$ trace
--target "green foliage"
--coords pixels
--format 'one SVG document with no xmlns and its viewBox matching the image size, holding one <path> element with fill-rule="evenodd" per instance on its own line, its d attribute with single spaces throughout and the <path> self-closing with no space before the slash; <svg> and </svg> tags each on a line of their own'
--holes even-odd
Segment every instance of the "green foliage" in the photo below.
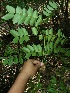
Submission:
<svg viewBox="0 0 70 93">
<path fill-rule="evenodd" d="M 8 12 L 8 14 L 6 14 L 6 15 L 2 17 L 2 19 L 7 20 L 11 19 L 12 18 L 14 19 L 12 20 L 14 25 L 16 23 L 20 24 L 24 23 L 26 25 L 30 24 L 31 26 L 36 25 L 34 26 L 38 27 L 38 25 L 42 24 L 43 18 L 42 20 L 42 15 L 38 15 L 38 14 L 37 10 L 33 11 L 33 10 L 30 6 L 28 10 L 24 9 L 26 8 L 21 9 L 21 7 L 19 7 L 18 5 L 16 9 L 11 6 L 7 5 L 6 8 Z M 57 9 L 57 5 L 58 6 L 54 1 L 52 2 L 49 1 L 49 5 L 47 5 L 47 8 L 43 8 L 46 10 L 43 10 L 43 14 L 47 16 L 50 16 L 53 11 L 53 10 Z"/>
<path fill-rule="evenodd" d="M 37 45 L 37 46 L 33 44 L 34 45 L 29 46 L 31 45 L 27 45 L 27 47 L 23 47 L 22 49 L 26 54 L 25 58 L 29 59 L 28 58 L 32 55 L 33 56 L 42 56 L 42 48 L 40 44 Z"/>
<path fill-rule="evenodd" d="M 27 42 L 29 39 L 28 33 L 25 28 L 18 28 L 18 31 L 12 30 L 10 30 L 10 33 L 16 38 L 13 39 L 13 43 L 18 43 L 18 41 L 21 45 L 22 44 L 24 40 L 25 41 Z"/>
<path fill-rule="evenodd" d="M 51 15 L 54 10 L 57 9 L 58 5 L 53 1 L 54 2 L 49 1 L 49 5 L 48 3 L 47 7 L 44 8 L 43 13 L 43 14 L 47 16 L 47 17 Z"/>
<path fill-rule="evenodd" d="M 48 85 L 47 92 L 50 93 L 67 93 L 67 89 L 63 81 L 64 80 L 60 80 L 58 84 L 58 82 L 56 78 L 57 77 L 52 76 L 52 78 L 51 78 L 49 86 Z"/>
<path fill-rule="evenodd" d="M 23 5 L 22 3 L 22 7 L 20 7 L 22 2 L 19 1 L 21 0 L 17 0 L 14 2 L 19 2 L 18 4 L 14 5 L 14 7 L 13 7 L 9 5 L 6 6 L 7 14 L 1 18 L 7 21 L 8 19 L 10 22 L 11 18 L 16 29 L 12 28 L 12 30 L 10 30 L 11 35 L 14 37 L 12 42 L 10 42 L 14 44 L 14 46 L 17 45 L 18 47 L 14 49 L 9 46 L 11 45 L 6 46 L 6 48 L 4 52 L 4 57 L 0 57 L 3 61 L 3 64 L 6 65 L 12 65 L 13 63 L 16 64 L 18 63 L 23 64 L 23 59 L 29 59 L 30 57 L 34 58 L 35 57 L 42 58 L 42 61 L 45 62 L 44 60 L 45 56 L 48 56 L 53 55 L 58 56 L 58 57 L 62 55 L 62 57 L 60 57 L 65 63 L 66 65 L 68 62 L 68 60 L 64 58 L 67 57 L 65 56 L 70 57 L 70 49 L 63 48 L 63 46 L 67 40 L 63 33 L 62 33 L 61 29 L 58 29 L 57 32 L 51 28 L 47 29 L 41 28 L 43 24 L 48 22 L 49 18 L 53 18 L 51 17 L 55 15 L 55 10 L 59 9 L 58 8 L 58 4 L 51 0 L 49 1 L 47 6 L 43 7 L 43 9 L 42 13 L 40 13 L 36 10 L 32 10 L 34 9 L 30 7 L 28 7 L 28 10 L 25 6 L 25 2 Z M 62 80 L 59 81 L 55 78 L 57 77 L 52 76 L 51 80 L 50 78 L 50 82 L 47 88 L 46 86 L 46 92 L 41 92 L 44 93 L 67 93 L 67 89 Z M 39 83 L 35 84 L 32 82 L 29 83 L 31 87 L 28 91 L 28 93 L 34 93 L 38 91 L 40 89 L 44 89 L 40 81 L 37 82 Z M 33 42 L 32 41 L 29 45 L 30 40 L 32 37 L 32 35 L 35 39 L 37 37 L 38 44 L 36 44 Z M 28 31 L 27 27 L 27 25 L 30 29 Z M 31 0 L 25 0 L 27 2 Z M 18 25 L 18 28 L 16 28 L 16 25 Z M 2 47 L 2 44 L 0 44 L 0 47 Z M 40 79 L 40 75 L 38 78 L 38 80 Z M 11 1 L 6 0 L 9 2 Z M 36 0 L 35 0 L 35 1 L 39 2 Z M 15 8 L 16 5 L 18 6 L 16 7 Z M 24 25 L 24 27 L 21 26 Z"/>
<path fill-rule="evenodd" d="M 14 37 L 13 41 L 11 42 L 15 44 L 19 44 L 23 47 L 19 49 L 22 51 L 23 51 L 24 55 L 25 53 L 25 58 L 27 59 L 32 56 L 38 56 L 38 57 L 47 55 L 51 55 L 52 53 L 56 54 L 61 53 L 65 53 L 65 55 L 69 55 L 69 52 L 65 52 L 65 48 L 64 50 L 61 46 L 65 43 L 66 39 L 64 35 L 64 33 L 63 35 L 61 31 L 60 28 L 56 34 L 53 33 L 56 31 L 53 31 L 53 28 L 44 30 L 41 30 L 39 33 L 40 28 L 38 27 L 44 22 L 42 16 L 45 15 L 48 17 L 50 17 L 50 16 L 54 10 L 58 8 L 58 5 L 53 1 L 54 2 L 49 1 L 49 4 L 44 8 L 43 13 L 44 14 L 38 14 L 38 11 L 37 10 L 33 11 L 33 10 L 30 6 L 27 11 L 25 8 L 21 9 L 23 8 L 17 6 L 16 9 L 11 6 L 7 5 L 6 7 L 8 14 L 6 14 L 6 15 L 2 17 L 2 19 L 7 20 L 14 18 L 13 19 L 13 24 L 17 24 L 16 23 L 20 24 L 24 23 L 26 25 L 30 24 L 32 27 L 31 26 L 32 34 L 29 34 L 27 30 L 25 29 L 27 28 L 22 28 L 22 27 L 15 30 L 14 29 L 10 30 L 10 32 Z M 25 47 L 24 42 L 27 42 L 31 39 L 29 38 L 33 35 L 36 36 L 40 39 L 37 41 L 41 41 L 44 43 L 36 45 L 35 44 L 31 45 L 28 45 L 26 46 Z M 8 51 L 8 55 L 10 54 L 11 56 L 12 52 L 9 52 L 10 50 Z M 11 51 L 13 51 L 12 49 Z M 6 63 L 8 63 L 7 61 Z M 64 51 L 61 51 L 62 50 Z"/>
</svg>

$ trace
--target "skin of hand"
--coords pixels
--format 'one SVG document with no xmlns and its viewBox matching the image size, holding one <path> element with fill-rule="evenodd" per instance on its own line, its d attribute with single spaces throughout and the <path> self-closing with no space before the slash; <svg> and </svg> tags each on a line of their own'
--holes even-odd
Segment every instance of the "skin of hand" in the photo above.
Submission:
<svg viewBox="0 0 70 93">
<path fill-rule="evenodd" d="M 36 74 L 36 73 L 40 67 L 41 68 L 43 65 L 44 67 L 44 63 L 41 62 L 37 60 L 32 59 L 28 59 L 26 62 L 25 61 L 21 71 L 20 72 L 14 83 L 8 92 L 9 93 L 23 93 L 25 89 L 26 83 L 28 82 L 29 78 Z"/>
<path fill-rule="evenodd" d="M 35 75 L 39 68 L 40 68 L 45 65 L 44 64 L 44 63 L 41 62 L 37 60 L 31 59 L 30 59 L 26 61 L 23 66 L 22 71 L 26 71 L 24 72 L 27 73 L 29 77 L 33 77 L 31 76 Z"/>
</svg>

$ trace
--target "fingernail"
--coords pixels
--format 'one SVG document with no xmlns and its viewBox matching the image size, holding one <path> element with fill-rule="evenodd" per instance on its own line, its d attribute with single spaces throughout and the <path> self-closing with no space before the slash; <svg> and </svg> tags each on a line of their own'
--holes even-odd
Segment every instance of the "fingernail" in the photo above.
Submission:
<svg viewBox="0 0 70 93">
<path fill-rule="evenodd" d="M 41 62 L 41 66 L 43 66 L 45 64 Z"/>
</svg>

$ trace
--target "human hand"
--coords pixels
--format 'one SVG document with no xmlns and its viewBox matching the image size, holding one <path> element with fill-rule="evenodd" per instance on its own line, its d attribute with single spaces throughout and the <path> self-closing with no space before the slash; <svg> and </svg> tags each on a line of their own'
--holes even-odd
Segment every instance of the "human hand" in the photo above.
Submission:
<svg viewBox="0 0 70 93">
<path fill-rule="evenodd" d="M 25 72 L 25 75 L 26 73 L 29 78 L 36 74 L 37 70 L 43 66 L 44 66 L 44 63 L 41 62 L 37 60 L 32 59 L 28 59 L 27 62 L 26 60 L 22 68 L 22 72 Z"/>
</svg>

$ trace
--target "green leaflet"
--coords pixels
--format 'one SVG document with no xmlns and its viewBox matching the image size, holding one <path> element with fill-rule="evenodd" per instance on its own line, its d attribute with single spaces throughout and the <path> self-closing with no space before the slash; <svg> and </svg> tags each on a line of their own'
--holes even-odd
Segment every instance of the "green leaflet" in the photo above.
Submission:
<svg viewBox="0 0 70 93">
<path fill-rule="evenodd" d="M 25 36 L 23 37 L 26 42 L 29 40 L 30 40 L 29 37 L 30 36 Z"/>
<path fill-rule="evenodd" d="M 54 41 L 56 37 L 54 34 L 51 39 L 51 41 Z"/>
<path fill-rule="evenodd" d="M 51 6 L 47 5 L 47 8 L 52 11 L 53 10 L 54 10 Z"/>
<path fill-rule="evenodd" d="M 38 32 L 36 28 L 34 26 L 32 29 L 33 34 L 36 35 L 38 34 Z"/>
<path fill-rule="evenodd" d="M 47 46 L 46 47 L 48 51 L 50 50 L 50 46 L 48 42 L 47 41 Z"/>
<path fill-rule="evenodd" d="M 53 1 L 54 2 L 49 1 L 50 6 L 56 9 L 57 8 L 57 4 Z"/>
<path fill-rule="evenodd" d="M 46 35 L 49 35 L 49 30 L 48 29 L 45 31 Z"/>
<path fill-rule="evenodd" d="M 52 12 L 46 8 L 43 8 L 47 11 L 46 12 L 50 14 Z"/>
<path fill-rule="evenodd" d="M 61 45 L 63 45 L 65 41 L 65 39 L 62 39 L 61 41 Z"/>
<path fill-rule="evenodd" d="M 25 28 L 21 28 L 22 30 L 22 34 L 23 32 L 24 36 L 28 35 L 28 33 Z"/>
<path fill-rule="evenodd" d="M 33 25 L 35 22 L 36 20 L 37 19 L 32 17 L 30 21 L 30 25 L 34 26 Z"/>
<path fill-rule="evenodd" d="M 58 49 L 56 48 L 54 48 L 54 53 L 58 54 L 56 53 L 58 53 Z"/>
<path fill-rule="evenodd" d="M 21 15 L 17 13 L 16 15 L 15 13 L 13 20 L 13 24 L 18 23 L 20 21 L 21 17 Z"/>
<path fill-rule="evenodd" d="M 24 35 L 22 29 L 20 28 L 18 28 L 18 33 L 21 38 L 23 35 Z"/>
<path fill-rule="evenodd" d="M 48 40 L 48 36 L 46 34 L 45 38 L 46 42 Z"/>
<path fill-rule="evenodd" d="M 59 38 L 61 35 L 61 30 L 59 29 L 57 34 Z"/>
<path fill-rule="evenodd" d="M 63 33 L 62 38 L 65 38 L 65 35 Z"/>
<path fill-rule="evenodd" d="M 42 23 L 42 15 L 39 15 L 39 17 L 36 23 L 35 24 L 36 27 Z"/>
<path fill-rule="evenodd" d="M 10 13 L 6 14 L 6 15 L 2 17 L 2 19 L 7 20 L 8 20 L 14 17 L 14 13 Z"/>
<path fill-rule="evenodd" d="M 3 65 L 7 65 L 9 61 L 7 57 L 3 62 Z"/>
<path fill-rule="evenodd" d="M 29 7 L 29 9 L 28 9 L 27 13 L 28 13 L 28 16 L 26 17 L 24 24 L 26 25 L 30 22 L 31 25 L 33 25 L 35 22 L 38 16 L 38 12 L 37 11 L 34 11 L 34 14 L 33 11 L 31 7 Z M 31 16 L 33 17 L 31 18 Z M 32 15 L 33 15 L 33 16 Z"/>
<path fill-rule="evenodd" d="M 57 8 L 57 4 L 53 1 L 54 2 L 49 1 L 49 5 L 47 5 L 47 8 L 44 8 L 43 13 L 43 14 L 47 16 L 47 17 L 51 15 L 49 14 L 51 14 L 53 10 Z"/>
<path fill-rule="evenodd" d="M 11 66 L 13 63 L 13 57 L 11 55 L 8 59 L 7 57 L 3 62 L 3 65 L 7 65 L 7 64 Z"/>
<path fill-rule="evenodd" d="M 57 49 L 58 53 L 59 52 L 62 50 L 61 46 L 58 46 Z"/>
<path fill-rule="evenodd" d="M 37 45 L 38 51 L 39 52 L 43 51 L 42 50 L 42 48 L 40 44 Z"/>
<path fill-rule="evenodd" d="M 43 14 L 47 16 L 47 18 L 50 14 L 43 10 Z"/>
<path fill-rule="evenodd" d="M 33 11 L 31 7 L 30 6 L 27 12 L 27 16 L 28 15 L 25 20 L 24 23 L 26 25 L 30 22 L 32 14 L 33 14 Z"/>
<path fill-rule="evenodd" d="M 21 45 L 23 43 L 24 39 L 23 37 L 20 37 L 19 41 Z"/>
<path fill-rule="evenodd" d="M 14 37 L 18 37 L 19 36 L 18 32 L 14 30 L 10 30 L 10 32 Z"/>
<path fill-rule="evenodd" d="M 57 38 L 55 42 L 57 45 L 60 41 L 60 38 Z"/>
<path fill-rule="evenodd" d="M 42 51 L 37 53 L 39 54 L 37 55 L 42 56 Z"/>
<path fill-rule="evenodd" d="M 23 8 L 20 20 L 19 19 L 18 24 L 22 24 L 25 20 L 27 15 L 27 10 L 24 8 Z"/>
<path fill-rule="evenodd" d="M 17 64 L 18 62 L 18 58 L 16 54 L 14 57 L 14 63 Z"/>
<path fill-rule="evenodd" d="M 18 24 L 22 24 L 24 21 L 26 17 L 27 16 L 22 14 L 20 20 L 19 19 Z"/>
<path fill-rule="evenodd" d="M 28 45 L 27 44 L 27 48 L 30 49 L 31 53 L 32 51 L 33 53 L 34 49 L 32 46 Z"/>
<path fill-rule="evenodd" d="M 14 15 L 15 11 L 15 8 L 14 8 L 11 6 L 7 5 L 6 8 L 9 13 L 13 13 Z"/>
<path fill-rule="evenodd" d="M 53 35 L 53 29 L 52 27 L 49 31 L 49 34 L 52 35 Z"/>
<path fill-rule="evenodd" d="M 60 52 L 65 54 L 66 53 L 66 49 L 64 48 L 60 48 Z"/>
<path fill-rule="evenodd" d="M 23 47 L 22 50 L 26 52 L 30 52 L 30 49 L 29 49 L 25 47 Z"/>
<path fill-rule="evenodd" d="M 15 37 L 12 42 L 14 43 L 18 43 L 19 39 L 18 37 Z"/>
<path fill-rule="evenodd" d="M 43 35 L 41 35 L 43 34 L 39 35 L 39 40 L 42 40 L 43 39 Z"/>
<path fill-rule="evenodd" d="M 64 54 L 69 57 L 70 57 L 70 50 L 69 50 Z"/>
<path fill-rule="evenodd" d="M 33 13 L 33 10 L 30 6 L 27 12 L 28 16 L 30 16 L 31 17 Z"/>
<path fill-rule="evenodd" d="M 33 14 L 33 18 L 38 18 L 38 13 L 36 9 Z"/>
<path fill-rule="evenodd" d="M 57 45 L 58 44 L 54 43 L 54 49 L 56 49 Z"/>
<path fill-rule="evenodd" d="M 48 35 L 48 42 L 50 42 L 52 37 L 52 35 Z"/>
<path fill-rule="evenodd" d="M 47 50 L 47 54 L 50 55 L 51 54 L 51 50 Z"/>
<path fill-rule="evenodd" d="M 50 42 L 49 46 L 50 44 L 50 48 L 52 51 L 54 47 L 53 46 L 53 42 Z"/>
<path fill-rule="evenodd" d="M 13 63 L 13 57 L 11 55 L 8 60 L 10 62 L 8 64 L 11 66 Z"/>
<path fill-rule="evenodd" d="M 21 56 L 20 58 L 19 61 L 20 59 L 20 64 L 24 63 L 23 62 L 23 60 Z"/>
<path fill-rule="evenodd" d="M 24 22 L 25 25 L 28 25 L 29 21 L 30 23 L 31 16 L 27 16 Z"/>
<path fill-rule="evenodd" d="M 33 44 L 33 49 L 34 47 L 35 52 L 38 52 L 38 50 L 37 46 Z"/>
<path fill-rule="evenodd" d="M 20 6 L 19 8 L 18 5 L 16 9 L 16 14 L 22 14 L 22 10 Z"/>
<path fill-rule="evenodd" d="M 23 16 L 25 16 L 26 18 L 27 14 L 27 11 L 24 7 L 22 11 L 23 11 Z"/>
<path fill-rule="evenodd" d="M 28 59 L 29 59 L 29 58 L 31 55 L 31 53 L 26 53 L 26 54 L 25 58 Z"/>
<path fill-rule="evenodd" d="M 33 13 L 32 17 L 30 21 L 30 25 L 32 25 L 33 27 L 33 25 L 37 19 L 38 17 L 38 13 L 36 9 Z"/>
<path fill-rule="evenodd" d="M 32 56 L 36 56 L 36 52 L 34 52 L 36 51 L 32 52 Z"/>
</svg>

